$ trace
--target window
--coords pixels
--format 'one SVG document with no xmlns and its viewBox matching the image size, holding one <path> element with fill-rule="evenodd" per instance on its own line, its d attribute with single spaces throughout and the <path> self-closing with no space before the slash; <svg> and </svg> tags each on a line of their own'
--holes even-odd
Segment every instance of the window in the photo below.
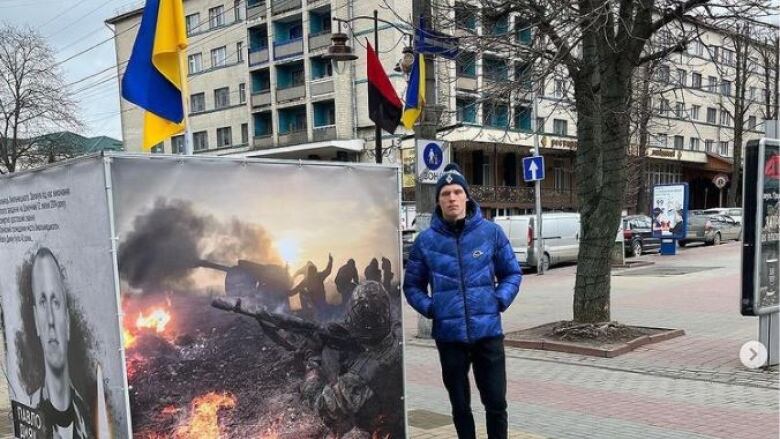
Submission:
<svg viewBox="0 0 780 439">
<path fill-rule="evenodd" d="M 183 135 L 172 136 L 171 140 L 172 150 L 172 154 L 181 154 L 185 153 L 185 136 Z"/>
<path fill-rule="evenodd" d="M 305 75 L 303 66 L 299 67 L 301 68 L 291 71 L 290 74 L 291 74 L 292 86 L 297 86 L 304 85 L 305 83 Z"/>
<path fill-rule="evenodd" d="M 756 99 L 757 91 L 756 87 L 752 86 L 749 89 L 749 98 L 751 101 L 755 101 Z"/>
<path fill-rule="evenodd" d="M 536 120 L 536 126 L 537 132 L 542 133 L 546 132 L 545 131 L 545 118 L 543 117 L 537 117 Z"/>
<path fill-rule="evenodd" d="M 735 52 L 724 48 L 723 50 L 722 48 L 722 53 L 723 63 L 726 65 L 731 66 L 735 66 Z"/>
<path fill-rule="evenodd" d="M 748 129 L 755 129 L 756 125 L 756 117 L 754 116 L 749 116 L 748 121 Z"/>
<path fill-rule="evenodd" d="M 729 142 L 727 141 L 721 141 L 720 144 L 720 149 L 719 154 L 722 156 L 728 156 L 729 146 Z"/>
<path fill-rule="evenodd" d="M 700 139 L 692 137 L 690 138 L 689 149 L 693 151 L 699 151 Z"/>
<path fill-rule="evenodd" d="M 717 90 L 718 84 L 718 80 L 716 77 L 712 76 L 708 76 L 708 90 L 714 92 Z"/>
<path fill-rule="evenodd" d="M 692 120 L 698 120 L 699 118 L 700 106 L 698 105 L 692 105 L 691 109 L 691 113 L 690 116 Z"/>
<path fill-rule="evenodd" d="M 456 107 L 457 119 L 459 122 L 476 123 L 476 114 L 477 110 L 476 103 L 472 100 L 460 99 L 456 99 Z"/>
<path fill-rule="evenodd" d="M 205 111 L 205 93 L 198 93 L 190 96 L 190 109 L 191 113 L 197 113 Z"/>
<path fill-rule="evenodd" d="M 235 22 L 236 21 L 241 21 L 243 17 L 242 16 L 242 10 L 243 10 L 242 6 L 243 0 L 234 0 L 234 8 L 233 6 Z"/>
<path fill-rule="evenodd" d="M 202 71 L 202 55 L 199 53 L 188 56 L 188 72 L 190 75 L 198 73 Z"/>
<path fill-rule="evenodd" d="M 717 122 L 717 110 L 714 108 L 708 108 L 707 111 L 707 120 L 706 118 L 707 123 L 714 124 Z"/>
<path fill-rule="evenodd" d="M 200 17 L 199 13 L 187 15 L 185 19 L 186 23 L 186 30 L 188 35 L 193 34 L 197 30 L 200 25 Z"/>
<path fill-rule="evenodd" d="M 684 138 L 683 136 L 675 135 L 674 138 L 674 148 L 676 149 L 680 149 L 680 150 L 684 148 Z"/>
<path fill-rule="evenodd" d="M 560 136 L 566 136 L 567 134 L 567 120 L 555 119 L 553 120 L 554 124 L 554 134 Z"/>
<path fill-rule="evenodd" d="M 732 124 L 732 119 L 730 113 L 726 111 L 721 111 L 720 124 L 720 125 L 725 126 L 731 126 Z"/>
<path fill-rule="evenodd" d="M 552 95 L 556 98 L 561 98 L 561 99 L 566 97 L 566 84 L 565 80 L 559 79 L 555 79 L 554 84 L 555 86 L 554 91 L 554 95 Z"/>
<path fill-rule="evenodd" d="M 730 96 L 731 94 L 731 82 L 724 79 L 721 83 L 720 90 L 721 95 L 726 96 Z"/>
<path fill-rule="evenodd" d="M 707 152 L 714 153 L 714 141 L 712 140 L 706 140 L 705 143 L 705 151 Z"/>
<path fill-rule="evenodd" d="M 523 131 L 528 132 L 532 131 L 532 120 L 531 115 L 532 111 L 531 107 L 524 106 L 520 107 L 515 107 L 515 128 Z"/>
<path fill-rule="evenodd" d="M 554 185 L 554 190 L 557 192 L 568 192 L 571 188 L 571 173 L 567 171 L 566 163 L 562 160 L 554 160 L 553 163 Z"/>
<path fill-rule="evenodd" d="M 220 67 L 226 64 L 227 55 L 225 45 L 211 50 L 211 62 L 212 68 Z"/>
<path fill-rule="evenodd" d="M 660 103 L 659 112 L 660 115 L 665 116 L 671 110 L 670 103 L 667 99 L 661 99 Z"/>
<path fill-rule="evenodd" d="M 150 149 L 150 153 L 155 154 L 160 154 L 164 153 L 164 144 L 165 143 L 161 142 L 151 147 L 153 148 Z"/>
<path fill-rule="evenodd" d="M 238 87 L 239 101 L 241 104 L 246 103 L 246 85 L 245 83 L 241 83 Z"/>
<path fill-rule="evenodd" d="M 241 143 L 244 144 L 248 144 L 248 136 L 249 138 L 248 129 L 248 124 L 244 122 L 241 126 Z"/>
<path fill-rule="evenodd" d="M 215 89 L 214 92 L 214 100 L 216 109 L 224 108 L 230 106 L 230 95 L 228 86 L 223 88 Z"/>
<path fill-rule="evenodd" d="M 289 36 L 290 40 L 292 40 L 302 38 L 303 34 L 303 29 L 302 25 L 298 24 L 291 26 L 289 30 Z"/>
<path fill-rule="evenodd" d="M 463 52 L 456 60 L 456 68 L 457 76 L 468 77 L 476 77 L 475 55 L 473 53 Z"/>
<path fill-rule="evenodd" d="M 663 83 L 669 83 L 670 79 L 670 70 L 668 66 L 660 66 L 658 74 L 659 80 Z"/>
<path fill-rule="evenodd" d="M 685 87 L 687 84 L 687 74 L 685 70 L 683 69 L 677 69 L 677 76 L 678 82 L 680 86 Z"/>
<path fill-rule="evenodd" d="M 213 8 L 209 9 L 209 18 L 210 28 L 214 28 L 225 25 L 224 16 L 224 6 L 218 6 Z"/>
<path fill-rule="evenodd" d="M 702 83 L 702 75 L 694 72 L 691 77 L 691 88 L 696 89 L 701 89 Z"/>
<path fill-rule="evenodd" d="M 681 102 L 677 102 L 676 105 L 675 112 L 675 116 L 680 119 L 683 119 L 685 116 L 685 104 Z"/>
<path fill-rule="evenodd" d="M 717 63 L 719 60 L 720 47 L 718 46 L 712 46 L 710 49 L 711 58 L 713 62 Z"/>
<path fill-rule="evenodd" d="M 668 147 L 667 146 L 667 135 L 665 134 L 658 134 L 654 136 L 654 146 L 664 148 Z"/>
<path fill-rule="evenodd" d="M 199 151 L 208 149 L 208 137 L 206 131 L 201 131 L 193 133 L 193 147 L 194 151 Z"/>
<path fill-rule="evenodd" d="M 236 43 L 237 61 L 239 63 L 244 61 L 244 41 L 240 41 Z"/>
<path fill-rule="evenodd" d="M 217 147 L 221 147 L 230 146 L 232 143 L 232 131 L 231 127 L 224 127 L 220 128 L 217 128 L 216 132 L 217 136 Z"/>
<path fill-rule="evenodd" d="M 693 41 L 689 44 L 688 49 L 688 53 L 691 55 L 702 56 L 703 54 L 703 44 L 699 41 Z"/>
</svg>

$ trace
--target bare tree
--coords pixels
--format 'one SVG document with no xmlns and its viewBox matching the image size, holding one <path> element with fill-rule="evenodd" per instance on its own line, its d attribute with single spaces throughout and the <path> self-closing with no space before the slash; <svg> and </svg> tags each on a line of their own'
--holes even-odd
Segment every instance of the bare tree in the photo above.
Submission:
<svg viewBox="0 0 780 439">
<path fill-rule="evenodd" d="M 773 35 L 764 36 L 763 43 L 757 46 L 758 59 L 761 66 L 761 81 L 763 86 L 764 94 L 762 97 L 764 119 L 773 120 L 777 120 L 780 115 L 780 36 L 776 28 Z"/>
<path fill-rule="evenodd" d="M 632 134 L 638 127 L 632 120 L 638 69 L 685 50 L 687 45 L 701 37 L 701 25 L 718 28 L 724 22 L 765 17 L 772 8 L 769 0 L 484 0 L 432 0 L 435 28 L 449 30 L 461 38 L 462 56 L 476 56 L 482 59 L 483 79 L 487 68 L 489 74 L 473 99 L 476 104 L 488 102 L 488 115 L 496 110 L 496 102 L 511 105 L 531 99 L 543 92 L 546 81 L 555 80 L 556 94 L 562 94 L 559 110 L 572 112 L 577 124 L 576 176 L 579 207 L 581 214 L 581 234 L 573 306 L 574 321 L 583 322 L 610 321 L 610 253 L 619 224 L 628 175 L 627 166 Z M 521 71 L 525 75 L 503 75 L 505 61 L 531 67 Z M 528 41 L 522 41 L 510 33 L 528 31 Z M 464 25 L 473 17 L 481 21 L 481 26 Z M 505 17 L 513 17 L 514 30 L 504 24 Z M 558 93 L 559 82 L 567 84 L 563 93 Z"/>
<path fill-rule="evenodd" d="M 52 51 L 44 39 L 36 31 L 8 25 L 0 25 L 0 175 L 54 161 L 73 154 L 72 148 L 59 146 L 51 141 L 43 142 L 46 134 L 65 129 L 78 129 L 81 125 L 76 115 L 76 105 L 63 81 Z"/>
</svg>

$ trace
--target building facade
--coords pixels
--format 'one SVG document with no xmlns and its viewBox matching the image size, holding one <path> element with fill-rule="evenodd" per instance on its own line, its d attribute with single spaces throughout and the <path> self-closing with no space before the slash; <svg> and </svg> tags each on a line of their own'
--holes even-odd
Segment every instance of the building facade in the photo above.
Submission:
<svg viewBox="0 0 780 439">
<path fill-rule="evenodd" d="M 373 161 L 374 126 L 367 113 L 367 88 L 365 54 L 365 39 L 373 40 L 373 20 L 364 19 L 385 2 L 344 0 L 186 0 L 184 4 L 189 41 L 187 52 L 187 112 L 193 147 L 195 154 L 238 155 L 242 156 L 351 161 Z M 106 20 L 114 27 L 119 78 L 123 76 L 141 18 L 142 8 Z M 334 30 L 334 18 L 352 21 L 344 29 L 351 37 L 351 44 L 358 59 L 347 66 L 346 71 L 338 75 L 323 57 L 331 43 L 331 35 Z M 382 25 L 379 29 L 380 58 L 399 94 L 405 87 L 403 76 L 392 70 L 402 55 L 403 44 L 398 44 L 404 35 L 392 26 Z M 122 98 L 121 104 L 123 138 L 128 151 L 141 151 L 142 110 Z M 155 147 L 153 153 L 183 153 L 185 138 L 181 134 Z M 383 144 L 392 160 L 396 154 L 395 136 L 386 135 Z M 399 17 L 411 13 L 411 5 L 401 1 L 394 8 Z M 391 21 L 395 17 L 379 17 Z"/>
<path fill-rule="evenodd" d="M 498 17 L 469 3 L 455 3 L 445 22 L 454 24 L 452 31 L 456 36 L 468 36 L 457 61 L 437 63 L 438 101 L 446 106 L 441 137 L 449 142 L 453 160 L 460 165 L 472 185 L 471 191 L 488 216 L 530 213 L 534 207 L 534 186 L 523 181 L 521 163 L 522 157 L 531 155 L 536 143 L 545 157 L 546 177 L 542 184 L 542 205 L 545 210 L 577 210 L 575 158 L 577 148 L 576 125 L 572 86 L 564 71 L 541 80 L 533 79 L 532 69 L 524 59 L 511 56 L 501 43 L 494 51 L 489 44 L 490 39 L 510 39 L 517 46 L 533 44 L 532 28 L 512 14 Z M 656 184 L 688 182 L 691 192 L 691 208 L 717 207 L 721 193 L 711 180 L 721 174 L 731 177 L 733 165 L 736 57 L 733 44 L 726 33 L 707 28 L 685 52 L 671 55 L 652 71 L 649 106 L 652 112 L 646 128 L 649 139 L 645 148 L 639 147 L 640 136 L 635 132 L 629 150 L 629 162 L 637 163 L 638 155 L 644 150 L 644 189 L 646 193 Z M 763 66 L 752 52 L 746 90 L 747 112 L 745 118 L 743 143 L 763 136 L 764 105 Z M 637 205 L 638 178 L 633 178 L 634 192 L 628 187 L 625 208 L 630 212 L 648 212 Z M 406 169 L 412 169 L 414 146 L 409 141 L 405 156 Z M 476 39 L 486 41 L 477 47 L 468 47 Z M 539 128 L 538 137 L 533 134 L 534 122 Z M 661 33 L 658 38 L 671 38 Z M 406 178 L 407 186 L 414 181 Z"/>
</svg>

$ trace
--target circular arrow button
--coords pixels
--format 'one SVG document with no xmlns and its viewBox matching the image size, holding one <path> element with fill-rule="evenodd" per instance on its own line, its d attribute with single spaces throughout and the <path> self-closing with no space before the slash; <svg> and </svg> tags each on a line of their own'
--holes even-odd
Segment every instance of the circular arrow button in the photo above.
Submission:
<svg viewBox="0 0 780 439">
<path fill-rule="evenodd" d="M 761 343 L 757 341 L 751 341 L 744 343 L 740 350 L 740 359 L 743 365 L 751 369 L 755 369 L 762 366 L 767 362 L 768 354 L 766 347 Z"/>
</svg>

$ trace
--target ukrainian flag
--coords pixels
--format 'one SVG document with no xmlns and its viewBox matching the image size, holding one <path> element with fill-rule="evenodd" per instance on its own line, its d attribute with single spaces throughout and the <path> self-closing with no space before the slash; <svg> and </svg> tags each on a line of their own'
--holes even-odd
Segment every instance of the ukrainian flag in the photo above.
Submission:
<svg viewBox="0 0 780 439">
<path fill-rule="evenodd" d="M 425 96 L 426 92 L 425 83 L 425 63 L 423 54 L 418 54 L 413 65 L 407 89 L 405 106 L 401 121 L 406 129 L 411 129 L 419 117 L 425 104 Z"/>
<path fill-rule="evenodd" d="M 187 41 L 182 0 L 147 0 L 144 10 L 138 34 L 122 82 L 122 96 L 145 110 L 143 137 L 143 150 L 149 150 L 153 146 L 167 138 L 184 130 L 184 110 L 182 96 L 184 88 L 181 72 L 181 57 L 187 46 Z"/>
</svg>

